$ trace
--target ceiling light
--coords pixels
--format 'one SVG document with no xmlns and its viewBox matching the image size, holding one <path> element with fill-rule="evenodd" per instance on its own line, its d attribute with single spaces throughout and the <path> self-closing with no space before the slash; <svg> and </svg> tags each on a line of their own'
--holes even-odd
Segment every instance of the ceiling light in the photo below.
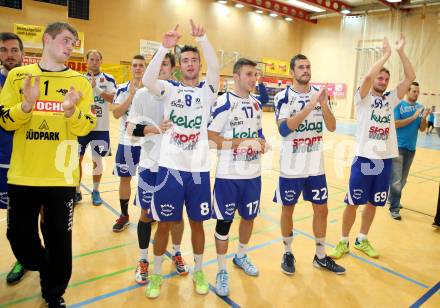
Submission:
<svg viewBox="0 0 440 308">
<path fill-rule="evenodd" d="M 278 15 L 275 13 L 270 13 L 269 16 L 273 17 L 277 17 Z"/>
<path fill-rule="evenodd" d="M 288 3 L 294 6 L 310 11 L 318 13 L 325 12 L 325 10 L 317 6 L 312 5 L 296 0 L 286 0 Z"/>
<path fill-rule="evenodd" d="M 263 14 L 263 11 L 261 10 L 255 10 L 255 12 L 259 14 Z"/>
<path fill-rule="evenodd" d="M 218 0 L 217 2 L 221 4 L 227 4 L 227 0 Z"/>
<path fill-rule="evenodd" d="M 401 0 L 386 0 L 387 2 L 392 3 L 398 3 L 403 1 Z"/>
<path fill-rule="evenodd" d="M 236 2 L 235 7 L 239 8 L 243 8 L 245 6 L 243 4 L 237 3 Z"/>
<path fill-rule="evenodd" d="M 284 19 L 289 22 L 293 21 L 294 20 L 290 17 L 285 17 Z"/>
<path fill-rule="evenodd" d="M 346 14 L 348 14 L 352 12 L 348 9 L 345 8 L 340 11 L 340 12 L 345 15 Z"/>
</svg>

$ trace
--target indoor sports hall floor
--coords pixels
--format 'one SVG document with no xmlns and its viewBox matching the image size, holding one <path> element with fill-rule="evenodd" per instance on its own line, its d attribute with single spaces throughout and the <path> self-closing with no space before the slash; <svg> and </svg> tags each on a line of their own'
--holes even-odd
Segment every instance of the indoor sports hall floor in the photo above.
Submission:
<svg viewBox="0 0 440 308">
<path fill-rule="evenodd" d="M 83 201 L 75 207 L 73 238 L 73 273 L 65 298 L 69 307 L 93 306 L 98 307 L 131 307 L 146 305 L 202 307 L 282 307 L 405 307 L 425 301 L 425 307 L 440 307 L 440 295 L 438 291 L 432 292 L 440 279 L 440 232 L 432 228 L 440 177 L 440 140 L 439 136 L 420 134 L 419 145 L 402 198 L 402 221 L 392 220 L 385 208 L 379 209 L 368 238 L 380 254 L 380 259 L 371 259 L 355 250 L 340 260 L 340 264 L 347 268 L 347 275 L 339 276 L 314 268 L 312 264 L 315 246 L 312 234 L 312 211 L 310 205 L 300 201 L 295 211 L 293 248 L 296 259 L 296 272 L 294 276 L 287 276 L 280 272 L 280 263 L 283 251 L 279 228 L 280 207 L 271 202 L 278 177 L 278 137 L 272 113 L 266 112 L 264 116 L 264 131 L 267 138 L 272 144 L 273 150 L 265 155 L 263 162 L 263 188 L 261 204 L 261 214 L 256 220 L 253 234 L 249 246 L 249 254 L 261 274 L 257 277 L 249 277 L 233 266 L 231 259 L 237 247 L 238 224 L 234 223 L 231 230 L 228 260 L 228 270 L 230 274 L 230 297 L 219 298 L 213 290 L 206 296 L 197 295 L 193 289 L 191 276 L 177 277 L 169 258 L 164 262 L 163 271 L 165 278 L 160 297 L 154 300 L 146 299 L 143 288 L 134 282 L 134 271 L 138 257 L 136 224 L 140 210 L 132 205 L 129 210 L 132 223 L 128 229 L 118 234 L 112 232 L 112 226 L 119 214 L 118 178 L 111 174 L 115 155 L 106 158 L 105 171 L 100 188 L 104 204 L 97 208 L 91 204 L 89 192 L 92 187 L 91 172 L 86 170 L 82 185 Z M 338 121 L 337 133 L 325 133 L 325 154 L 327 179 L 329 187 L 329 207 L 327 245 L 329 250 L 340 239 L 341 219 L 349 173 L 349 166 L 353 157 L 355 121 Z M 0 307 L 43 307 L 44 303 L 40 295 L 38 272 L 29 272 L 16 286 L 6 286 L 5 277 L 14 261 L 6 236 L 6 211 L 0 211 Z M 215 283 L 217 265 L 213 234 L 216 221 L 205 222 L 206 242 L 204 261 L 204 270 L 212 287 Z M 186 225 L 182 248 L 186 261 L 192 266 L 192 258 L 189 224 Z M 112 118 L 111 138 L 113 154 L 117 151 L 118 123 Z M 352 242 L 359 229 L 359 221 L 355 222 L 350 238 Z M 86 168 L 91 169 L 90 159 L 86 158 Z M 137 186 L 134 179 L 132 189 Z"/>
</svg>

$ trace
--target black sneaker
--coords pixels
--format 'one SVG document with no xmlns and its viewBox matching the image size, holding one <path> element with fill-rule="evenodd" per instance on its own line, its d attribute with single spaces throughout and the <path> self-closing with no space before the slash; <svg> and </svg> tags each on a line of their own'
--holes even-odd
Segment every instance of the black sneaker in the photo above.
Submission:
<svg viewBox="0 0 440 308">
<path fill-rule="evenodd" d="M 54 308 L 67 307 L 63 298 L 61 297 L 55 300 L 51 300 L 46 303 L 47 307 L 52 308 Z"/>
<path fill-rule="evenodd" d="M 117 219 L 115 224 L 113 226 L 113 232 L 121 232 L 127 228 L 129 224 L 129 216 L 125 216 L 121 214 L 119 218 Z"/>
<path fill-rule="evenodd" d="M 433 227 L 437 229 L 440 229 L 440 222 L 435 222 L 432 224 L 432 228 Z"/>
<path fill-rule="evenodd" d="M 74 198 L 74 204 L 80 203 L 79 202 L 82 200 L 82 196 L 81 192 L 76 192 Z"/>
<path fill-rule="evenodd" d="M 7 276 L 6 281 L 8 285 L 12 285 L 18 283 L 22 278 L 26 272 L 26 270 L 17 260 L 16 262 L 10 271 Z"/>
<path fill-rule="evenodd" d="M 335 263 L 335 261 L 328 256 L 326 256 L 322 259 L 319 259 L 316 254 L 313 261 L 313 265 L 318 268 L 323 268 L 340 275 L 345 274 L 346 270 L 341 266 Z"/>
<path fill-rule="evenodd" d="M 283 260 L 281 264 L 281 268 L 282 272 L 288 275 L 293 275 L 295 271 L 295 264 L 294 266 L 295 260 L 294 255 L 290 252 L 285 252 L 283 256 Z"/>
</svg>

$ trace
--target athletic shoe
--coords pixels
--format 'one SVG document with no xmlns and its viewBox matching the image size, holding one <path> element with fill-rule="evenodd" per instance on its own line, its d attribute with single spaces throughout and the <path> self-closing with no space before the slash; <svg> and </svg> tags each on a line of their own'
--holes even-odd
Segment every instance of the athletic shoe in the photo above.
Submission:
<svg viewBox="0 0 440 308">
<path fill-rule="evenodd" d="M 282 262 L 281 264 L 281 268 L 282 272 L 288 275 L 293 275 L 295 271 L 295 264 L 294 266 L 295 260 L 294 256 L 291 252 L 288 252 L 284 253 Z"/>
<path fill-rule="evenodd" d="M 82 200 L 82 196 L 81 192 L 76 192 L 74 198 L 74 204 L 80 203 L 79 202 Z"/>
<path fill-rule="evenodd" d="M 227 296 L 229 295 L 228 274 L 226 271 L 227 270 L 221 270 L 217 273 L 216 280 L 216 285 L 215 290 L 217 295 L 222 296 Z"/>
<path fill-rule="evenodd" d="M 102 204 L 102 199 L 101 199 L 99 191 L 97 191 L 93 190 L 91 195 L 92 197 L 92 204 L 96 206 L 98 206 Z"/>
<path fill-rule="evenodd" d="M 193 280 L 195 284 L 195 291 L 199 294 L 203 294 L 201 295 L 207 294 L 209 290 L 209 286 L 204 274 L 201 269 L 198 271 L 193 273 Z"/>
<path fill-rule="evenodd" d="M 47 307 L 52 308 L 58 308 L 67 307 L 63 298 L 61 297 L 55 300 L 51 300 L 46 303 Z"/>
<path fill-rule="evenodd" d="M 149 263 L 145 259 L 140 259 L 136 268 L 135 275 L 135 279 L 136 283 L 141 284 L 146 284 L 148 281 L 148 271 Z"/>
<path fill-rule="evenodd" d="M 344 274 L 345 274 L 346 271 L 344 267 L 340 266 L 333 261 L 329 256 L 325 256 L 323 259 L 319 259 L 316 254 L 313 261 L 313 265 L 318 268 L 322 268 L 332 272 L 339 275 Z"/>
<path fill-rule="evenodd" d="M 22 278 L 26 272 L 27 271 L 17 260 L 8 274 L 6 280 L 7 284 L 11 285 L 14 284 L 18 283 Z"/>
<path fill-rule="evenodd" d="M 440 222 L 435 222 L 432 224 L 432 228 L 433 227 L 437 229 L 440 229 Z"/>
<path fill-rule="evenodd" d="M 244 270 L 244 272 L 248 275 L 253 276 L 257 276 L 258 274 L 258 269 L 253 265 L 251 261 L 248 257 L 249 256 L 245 255 L 241 258 L 237 257 L 237 255 L 235 255 L 233 259 L 233 263 L 238 267 Z"/>
<path fill-rule="evenodd" d="M 176 253 L 173 257 L 172 255 L 172 260 L 175 265 L 177 273 L 181 276 L 185 276 L 187 275 L 189 271 L 187 265 L 186 265 L 184 260 L 182 257 L 180 252 L 176 252 Z"/>
<path fill-rule="evenodd" d="M 357 238 L 353 247 L 363 252 L 372 258 L 378 258 L 379 256 L 379 255 L 374 249 L 371 245 L 367 238 L 359 242 Z"/>
<path fill-rule="evenodd" d="M 349 253 L 349 242 L 339 241 L 336 247 L 332 249 L 332 250 L 329 255 L 330 257 L 334 259 L 338 259 L 342 257 L 345 254 Z"/>
<path fill-rule="evenodd" d="M 397 212 L 391 211 L 390 214 L 393 219 L 397 220 L 401 220 L 402 218 L 399 212 Z"/>
<path fill-rule="evenodd" d="M 129 224 L 129 216 L 125 216 L 121 215 L 120 216 L 116 221 L 116 222 L 113 227 L 113 232 L 121 232 L 127 228 Z"/>
<path fill-rule="evenodd" d="M 161 275 L 155 274 L 154 274 L 149 277 L 149 282 L 145 290 L 145 295 L 149 298 L 157 298 L 160 294 L 160 290 L 163 279 Z"/>
</svg>

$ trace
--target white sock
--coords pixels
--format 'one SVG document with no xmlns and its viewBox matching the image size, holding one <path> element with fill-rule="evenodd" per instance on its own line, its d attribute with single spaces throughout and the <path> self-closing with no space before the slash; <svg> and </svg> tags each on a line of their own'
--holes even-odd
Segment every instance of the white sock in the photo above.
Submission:
<svg viewBox="0 0 440 308">
<path fill-rule="evenodd" d="M 224 270 L 226 271 L 226 254 L 221 254 L 223 255 L 217 254 L 218 267 L 219 271 Z"/>
<path fill-rule="evenodd" d="M 141 260 L 145 260 L 148 261 L 148 249 L 141 249 L 139 250 L 140 252 L 140 258 Z"/>
<path fill-rule="evenodd" d="M 77 186 L 76 189 L 76 193 L 80 193 L 80 186 Z"/>
<path fill-rule="evenodd" d="M 194 263 L 195 261 L 194 268 L 194 272 L 200 271 L 202 269 L 203 255 L 204 254 L 194 254 Z"/>
<path fill-rule="evenodd" d="M 288 237 L 283 237 L 283 241 L 285 249 L 285 252 L 290 252 L 291 254 L 292 250 L 293 234 L 292 232 Z"/>
<path fill-rule="evenodd" d="M 153 274 L 161 275 L 162 262 L 163 260 L 164 255 L 156 256 L 155 254 L 154 259 L 154 263 Z"/>
<path fill-rule="evenodd" d="M 349 240 L 347 235 L 347 237 L 342 236 L 341 239 L 342 242 L 347 243 L 348 243 Z"/>
<path fill-rule="evenodd" d="M 357 237 L 357 240 L 360 242 L 366 239 L 367 239 L 367 234 L 359 233 Z"/>
<path fill-rule="evenodd" d="M 238 258 L 243 258 L 246 254 L 247 248 L 247 244 L 245 244 L 239 243 L 237 251 L 237 254 L 236 254 Z"/>
<path fill-rule="evenodd" d="M 99 189 L 99 184 L 101 183 L 97 182 L 93 182 L 93 189 L 94 191 L 98 191 Z"/>
<path fill-rule="evenodd" d="M 172 246 L 172 250 L 171 255 L 174 256 L 175 256 L 177 252 L 180 252 L 180 245 L 177 245 L 173 244 Z"/>
<path fill-rule="evenodd" d="M 316 243 L 316 254 L 319 259 L 323 259 L 326 255 L 325 250 L 325 238 L 323 237 L 321 238 L 317 238 L 315 239 Z"/>
</svg>

